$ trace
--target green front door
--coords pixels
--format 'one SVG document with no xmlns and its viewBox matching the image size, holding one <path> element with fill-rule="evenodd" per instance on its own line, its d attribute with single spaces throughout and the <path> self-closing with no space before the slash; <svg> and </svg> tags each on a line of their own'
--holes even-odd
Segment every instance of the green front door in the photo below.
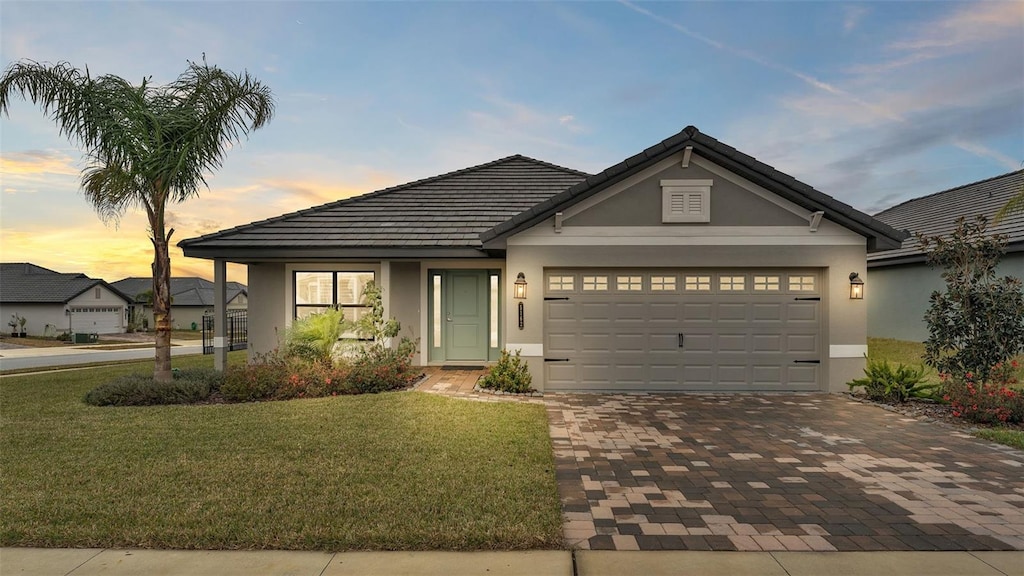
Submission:
<svg viewBox="0 0 1024 576">
<path fill-rule="evenodd" d="M 488 357 L 488 274 L 486 270 L 450 270 L 445 272 L 442 292 L 444 301 L 443 317 L 444 327 L 444 359 L 454 361 L 486 361 Z"/>
</svg>

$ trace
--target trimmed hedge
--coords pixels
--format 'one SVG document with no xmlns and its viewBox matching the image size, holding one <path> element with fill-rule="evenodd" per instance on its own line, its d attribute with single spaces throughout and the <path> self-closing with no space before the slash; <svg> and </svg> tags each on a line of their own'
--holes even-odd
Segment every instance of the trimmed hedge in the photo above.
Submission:
<svg viewBox="0 0 1024 576">
<path fill-rule="evenodd" d="M 154 381 L 151 375 L 136 374 L 121 376 L 88 392 L 83 399 L 85 403 L 96 406 L 136 406 L 197 403 L 207 400 L 220 389 L 223 379 L 223 374 L 207 368 L 192 368 L 194 369 L 175 370 L 172 381 L 168 383 L 161 383 Z"/>
</svg>

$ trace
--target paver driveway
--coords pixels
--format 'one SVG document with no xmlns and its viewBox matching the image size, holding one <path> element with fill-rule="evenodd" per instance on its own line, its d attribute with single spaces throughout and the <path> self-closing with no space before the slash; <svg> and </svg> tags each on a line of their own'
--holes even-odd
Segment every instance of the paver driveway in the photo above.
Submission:
<svg viewBox="0 0 1024 576">
<path fill-rule="evenodd" d="M 605 549 L 800 550 L 1024 550 L 1024 454 L 939 425 L 923 422 L 837 395 L 642 395 L 555 394 L 547 396 L 568 543 L 578 548 Z"/>
</svg>

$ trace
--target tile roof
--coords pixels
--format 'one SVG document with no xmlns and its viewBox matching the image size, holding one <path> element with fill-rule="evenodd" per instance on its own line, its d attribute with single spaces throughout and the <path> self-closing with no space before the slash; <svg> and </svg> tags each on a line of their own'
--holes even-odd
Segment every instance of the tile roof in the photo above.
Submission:
<svg viewBox="0 0 1024 576">
<path fill-rule="evenodd" d="M 65 303 L 97 285 L 102 285 L 128 301 L 131 299 L 102 279 L 94 279 L 80 273 L 60 273 L 29 263 L 0 263 L 0 302 L 9 303 Z"/>
<path fill-rule="evenodd" d="M 342 200 L 180 242 L 186 253 L 195 248 L 406 248 L 439 247 L 481 248 L 480 233 L 582 180 L 588 174 L 519 155 L 514 155 L 484 164 Z"/>
<path fill-rule="evenodd" d="M 1015 194 L 1024 190 L 1024 169 L 910 200 L 876 214 L 876 218 L 896 228 L 931 236 L 948 234 L 955 229 L 956 220 L 961 216 L 972 219 L 980 215 L 990 218 Z M 924 261 L 924 256 L 915 237 L 911 236 L 903 242 L 900 248 L 869 255 L 869 262 L 876 266 L 881 265 Z M 1008 216 L 997 224 L 990 224 L 989 232 L 1007 234 L 1010 250 L 1024 250 L 1024 213 L 1018 212 Z"/>
<path fill-rule="evenodd" d="M 172 298 L 172 307 L 190 306 L 205 307 L 213 307 L 215 302 L 213 282 L 199 277 L 171 277 L 170 291 Z M 147 277 L 129 277 L 113 283 L 114 287 L 133 297 L 135 302 L 144 302 L 145 298 L 139 298 L 139 295 L 152 289 L 152 279 Z M 247 287 L 243 284 L 236 282 L 226 282 L 227 302 L 234 300 L 240 294 L 247 294 Z"/>
<path fill-rule="evenodd" d="M 539 203 L 482 234 L 484 243 L 503 238 L 532 226 L 557 212 L 590 196 L 692 145 L 695 152 L 796 204 L 812 211 L 825 211 L 825 217 L 862 234 L 867 238 L 869 252 L 898 245 L 906 237 L 902 232 L 788 175 L 701 132 L 695 126 L 688 126 L 679 133 L 576 184 L 570 188 Z"/>
</svg>

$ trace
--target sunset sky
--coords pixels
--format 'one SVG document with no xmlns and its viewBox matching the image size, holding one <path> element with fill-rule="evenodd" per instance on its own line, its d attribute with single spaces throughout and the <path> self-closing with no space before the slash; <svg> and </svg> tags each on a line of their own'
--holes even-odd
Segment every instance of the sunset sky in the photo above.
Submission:
<svg viewBox="0 0 1024 576">
<path fill-rule="evenodd" d="M 278 105 L 275 120 L 234 150 L 199 199 L 169 207 L 175 241 L 518 153 L 585 171 L 598 171 L 691 125 L 870 214 L 904 200 L 1019 169 L 1024 158 L 1024 2 L 762 2 L 602 3 L 94 2 L 5 2 L 0 3 L 0 60 L 5 67 L 16 60 L 68 61 L 91 72 L 165 84 L 201 57 L 230 71 L 247 70 L 272 87 Z M 77 189 L 83 156 L 34 105 L 18 101 L 0 125 L 0 262 L 27 261 L 62 272 L 81 272 L 110 281 L 148 274 L 152 255 L 143 214 L 128 213 L 117 226 L 103 224 Z M 212 277 L 211 262 L 184 258 L 176 247 L 172 252 L 173 274 Z M 245 269 L 235 266 L 229 279 L 245 282 Z"/>
</svg>

